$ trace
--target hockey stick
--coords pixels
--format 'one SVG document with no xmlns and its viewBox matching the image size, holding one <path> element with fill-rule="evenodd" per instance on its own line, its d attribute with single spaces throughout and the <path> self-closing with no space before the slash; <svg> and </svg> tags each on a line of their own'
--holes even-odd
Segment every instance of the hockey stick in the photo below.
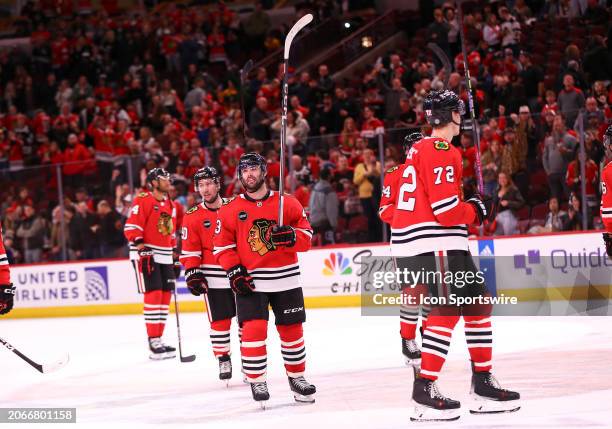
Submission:
<svg viewBox="0 0 612 429">
<path fill-rule="evenodd" d="M 49 373 L 60 369 L 64 366 L 69 362 L 69 355 L 66 353 L 59 359 L 53 362 L 45 364 L 39 364 L 34 361 L 28 357 L 9 343 L 9 342 L 2 338 L 0 338 L 0 343 L 18 356 L 41 373 Z"/>
<path fill-rule="evenodd" d="M 240 72 L 241 96 L 242 123 L 243 127 L 243 144 L 245 144 L 247 139 L 247 125 L 245 113 L 245 102 L 244 98 L 246 79 L 247 81 L 248 75 L 252 69 L 254 64 L 252 59 L 249 59 L 242 68 Z"/>
<path fill-rule="evenodd" d="M 469 107 L 473 138 L 476 146 L 476 154 L 475 158 L 476 164 L 476 172 L 478 183 L 479 194 L 484 195 L 484 188 L 480 152 L 480 144 L 479 133 L 476 121 L 473 96 L 472 91 L 471 77 L 468 65 L 468 61 L 463 24 L 463 0 L 458 0 L 459 18 L 459 24 L 464 70 Z"/>
<path fill-rule="evenodd" d="M 289 55 L 292 43 L 296 35 L 307 25 L 313 21 L 313 14 L 306 14 L 295 23 L 286 37 L 284 46 L 283 69 L 282 96 L 281 128 L 280 141 L 280 162 L 279 185 L 279 202 L 278 223 L 279 227 L 283 225 L 284 181 L 285 148 L 286 140 L 287 116 L 288 92 L 288 65 Z"/>
<path fill-rule="evenodd" d="M 176 288 L 173 288 L 174 301 L 176 321 L 179 352 L 180 360 L 182 363 L 192 362 L 196 359 L 196 355 L 183 356 L 182 351 L 182 339 L 180 330 L 179 315 L 179 310 L 176 291 Z"/>
<path fill-rule="evenodd" d="M 451 72 L 451 65 L 450 61 L 448 57 L 436 43 L 431 42 L 426 45 L 437 57 L 440 61 L 445 71 L 444 84 L 445 89 L 447 88 Z"/>
</svg>

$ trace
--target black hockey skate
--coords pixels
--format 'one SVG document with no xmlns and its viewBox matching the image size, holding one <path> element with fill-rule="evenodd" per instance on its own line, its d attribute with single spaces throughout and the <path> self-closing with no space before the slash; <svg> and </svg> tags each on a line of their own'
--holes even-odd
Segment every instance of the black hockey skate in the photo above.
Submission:
<svg viewBox="0 0 612 429">
<path fill-rule="evenodd" d="M 164 345 L 159 337 L 150 337 L 149 340 L 149 346 L 151 353 L 149 357 L 153 360 L 159 360 L 170 359 L 175 357 L 175 349 L 172 347 Z"/>
<path fill-rule="evenodd" d="M 265 402 L 269 400 L 270 397 L 266 382 L 250 382 L 252 394 L 254 400 L 260 403 L 262 409 L 265 409 Z"/>
<path fill-rule="evenodd" d="M 315 401 L 314 395 L 316 392 L 316 387 L 313 385 L 307 382 L 303 376 L 297 377 L 288 377 L 290 388 L 294 394 L 294 398 L 296 402 L 307 403 L 314 403 Z"/>
<path fill-rule="evenodd" d="M 470 406 L 470 413 L 475 414 L 504 413 L 518 411 L 520 408 L 520 395 L 518 392 L 502 389 L 497 381 L 490 372 L 473 372 L 471 388 L 470 392 L 474 403 Z"/>
<path fill-rule="evenodd" d="M 223 355 L 218 357 L 219 365 L 219 379 L 226 382 L 226 386 L 229 386 L 229 381 L 232 377 L 232 367 L 231 360 L 229 355 Z"/>
<path fill-rule="evenodd" d="M 405 365 L 420 368 L 421 360 L 421 352 L 418 347 L 416 341 L 413 339 L 402 339 L 402 353 L 404 357 Z"/>
<path fill-rule="evenodd" d="M 413 421 L 449 421 L 459 419 L 460 415 L 460 402 L 446 397 L 439 392 L 436 382 L 425 378 L 417 377 L 414 382 L 413 395 L 414 408 L 412 416 L 409 418 Z"/>
</svg>

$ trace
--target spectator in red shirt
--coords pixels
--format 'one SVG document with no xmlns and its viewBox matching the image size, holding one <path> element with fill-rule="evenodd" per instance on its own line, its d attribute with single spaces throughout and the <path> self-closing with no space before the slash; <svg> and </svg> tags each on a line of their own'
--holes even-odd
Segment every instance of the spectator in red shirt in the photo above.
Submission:
<svg viewBox="0 0 612 429">
<path fill-rule="evenodd" d="M 365 138 L 370 138 L 374 137 L 376 133 L 383 132 L 384 130 L 384 125 L 382 121 L 375 117 L 374 112 L 371 108 L 366 106 L 363 110 L 363 121 L 361 129 L 361 136 Z"/>
<path fill-rule="evenodd" d="M 238 138 L 234 135 L 230 135 L 227 139 L 227 146 L 224 147 L 220 154 L 219 158 L 224 176 L 227 181 L 231 180 L 235 177 L 236 169 L 239 160 L 242 154 L 244 154 L 244 149 L 238 145 Z"/>
<path fill-rule="evenodd" d="M 76 134 L 70 134 L 67 142 L 67 146 L 63 153 L 64 162 L 63 173 L 66 186 L 72 187 L 73 189 L 82 185 L 84 171 L 88 166 L 87 160 L 91 159 L 91 154 L 84 145 L 80 143 Z"/>
</svg>

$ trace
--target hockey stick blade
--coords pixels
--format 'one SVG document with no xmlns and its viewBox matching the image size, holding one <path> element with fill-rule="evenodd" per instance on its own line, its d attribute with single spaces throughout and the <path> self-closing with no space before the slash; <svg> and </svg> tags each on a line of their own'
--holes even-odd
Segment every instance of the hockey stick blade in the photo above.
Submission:
<svg viewBox="0 0 612 429">
<path fill-rule="evenodd" d="M 298 33 L 306 26 L 312 22 L 313 18 L 313 14 L 306 14 L 296 22 L 290 30 L 285 40 L 284 49 L 284 58 L 286 61 L 289 57 L 289 53 L 293 40 Z"/>
<path fill-rule="evenodd" d="M 187 356 L 181 356 L 180 359 L 181 362 L 186 363 L 192 362 L 196 359 L 196 355 L 191 355 Z"/>
<path fill-rule="evenodd" d="M 69 362 L 70 358 L 68 353 L 65 353 L 61 358 L 53 362 L 41 365 L 41 369 L 38 370 L 42 373 L 50 373 L 58 370 L 62 368 Z"/>
<path fill-rule="evenodd" d="M 240 72 L 240 75 L 241 85 L 243 85 L 252 69 L 253 69 L 254 64 L 252 59 L 249 59 L 244 65 Z"/>
<path fill-rule="evenodd" d="M 444 84 L 445 90 L 448 86 L 448 83 L 450 76 L 452 70 L 450 61 L 448 57 L 444 52 L 437 44 L 431 42 L 426 45 L 438 58 L 442 64 L 442 65 L 445 70 Z"/>
</svg>

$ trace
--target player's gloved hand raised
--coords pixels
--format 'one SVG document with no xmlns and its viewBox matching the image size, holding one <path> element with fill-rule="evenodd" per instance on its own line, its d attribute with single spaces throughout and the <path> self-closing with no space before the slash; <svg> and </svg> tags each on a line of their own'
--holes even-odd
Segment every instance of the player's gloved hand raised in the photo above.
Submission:
<svg viewBox="0 0 612 429">
<path fill-rule="evenodd" d="M 603 237 L 606 248 L 606 252 L 608 256 L 608 257 L 612 258 L 612 234 L 608 233 L 603 233 Z"/>
<path fill-rule="evenodd" d="M 138 250 L 139 262 L 138 260 L 140 266 L 141 272 L 145 272 L 145 268 L 148 271 L 146 271 L 149 275 L 154 269 L 154 261 L 153 250 L 146 247 L 144 247 Z"/>
<path fill-rule="evenodd" d="M 14 298 L 15 292 L 15 287 L 11 284 L 0 285 L 0 314 L 5 314 L 11 311 L 13 307 Z"/>
<path fill-rule="evenodd" d="M 230 282 L 230 286 L 235 293 L 239 295 L 246 295 L 252 293 L 255 288 L 255 286 L 252 278 L 248 272 L 245 266 L 239 264 L 230 268 L 227 272 L 227 276 Z"/>
<path fill-rule="evenodd" d="M 491 221 L 496 217 L 497 208 L 494 200 L 487 196 L 483 197 L 478 194 L 476 194 L 465 202 L 472 204 L 475 208 L 478 220 L 478 224 L 481 225 L 483 224 L 485 220 Z"/>
<path fill-rule="evenodd" d="M 272 243 L 276 246 L 280 246 L 291 247 L 295 245 L 296 241 L 296 234 L 294 228 L 288 225 L 284 225 L 280 226 L 278 225 L 274 225 L 271 230 L 270 239 Z"/>
<path fill-rule="evenodd" d="M 202 269 L 198 268 L 191 268 L 185 271 L 185 278 L 187 286 L 191 294 L 195 296 L 199 296 L 208 292 L 208 285 L 207 280 Z"/>
</svg>

